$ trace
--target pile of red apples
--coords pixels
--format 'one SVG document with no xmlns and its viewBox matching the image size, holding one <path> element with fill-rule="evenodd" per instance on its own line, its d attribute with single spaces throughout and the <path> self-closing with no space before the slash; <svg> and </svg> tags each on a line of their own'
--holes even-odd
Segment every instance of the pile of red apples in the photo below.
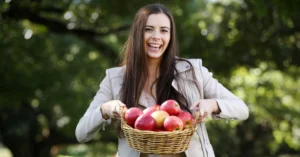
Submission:
<svg viewBox="0 0 300 157">
<path fill-rule="evenodd" d="M 166 100 L 165 102 L 160 105 L 155 105 L 151 107 L 149 107 L 143 110 L 139 108 L 136 107 L 128 108 L 124 114 L 124 119 L 128 125 L 132 127 L 133 128 L 140 130 L 157 131 L 180 131 L 192 127 L 195 121 L 193 116 L 188 112 L 181 110 L 181 109 L 178 103 L 174 100 Z"/>
</svg>

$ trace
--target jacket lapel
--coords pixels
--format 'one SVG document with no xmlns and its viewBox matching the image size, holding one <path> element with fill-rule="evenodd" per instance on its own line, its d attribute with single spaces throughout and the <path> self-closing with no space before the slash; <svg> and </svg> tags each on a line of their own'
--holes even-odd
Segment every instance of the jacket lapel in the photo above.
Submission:
<svg viewBox="0 0 300 157">
<path fill-rule="evenodd" d="M 176 64 L 177 73 L 175 70 L 174 72 L 176 78 L 180 73 L 182 73 L 191 69 L 191 65 L 188 63 L 184 61 L 178 61 Z M 172 85 L 178 92 L 178 84 L 176 80 L 174 79 L 173 78 Z"/>
</svg>

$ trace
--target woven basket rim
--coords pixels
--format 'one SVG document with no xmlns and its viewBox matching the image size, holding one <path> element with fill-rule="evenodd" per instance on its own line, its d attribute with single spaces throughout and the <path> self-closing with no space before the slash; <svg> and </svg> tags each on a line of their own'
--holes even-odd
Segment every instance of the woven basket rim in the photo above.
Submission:
<svg viewBox="0 0 300 157">
<path fill-rule="evenodd" d="M 166 134 L 174 132 L 186 132 L 184 131 L 192 129 L 194 133 L 195 129 L 196 131 L 197 126 L 196 117 L 195 120 L 195 121 L 193 125 L 191 125 L 193 126 L 182 130 L 166 131 L 157 131 L 143 130 L 139 130 L 132 127 L 127 124 L 124 118 L 125 111 L 123 111 L 123 108 L 125 107 L 121 107 L 120 109 L 121 117 L 120 116 L 121 121 L 121 125 L 123 125 L 138 132 L 151 133 L 155 132 L 156 133 L 166 133 Z M 195 116 L 194 114 L 193 117 L 195 117 Z"/>
<path fill-rule="evenodd" d="M 125 120 L 124 117 L 125 111 L 124 113 L 122 108 L 121 111 L 121 128 L 123 131 L 127 142 L 129 146 L 136 150 L 136 151 L 144 153 L 157 154 L 175 154 L 183 152 L 187 149 L 191 139 L 197 127 L 196 122 L 192 126 L 192 127 L 184 129 L 185 130 L 165 131 L 159 131 L 139 130 L 134 128 L 128 125 Z M 165 141 L 169 141 L 167 140 L 171 140 L 171 142 L 168 142 L 168 145 L 165 145 Z M 144 141 L 148 141 L 146 143 L 146 145 Z"/>
</svg>

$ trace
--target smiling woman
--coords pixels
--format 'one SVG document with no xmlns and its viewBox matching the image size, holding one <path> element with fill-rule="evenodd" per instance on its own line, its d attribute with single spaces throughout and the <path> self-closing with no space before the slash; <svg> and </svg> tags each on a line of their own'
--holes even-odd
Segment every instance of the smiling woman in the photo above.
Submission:
<svg viewBox="0 0 300 157">
<path fill-rule="evenodd" d="M 86 142 L 94 138 L 100 129 L 111 123 L 111 118 L 120 119 L 120 108 L 130 108 L 135 107 L 143 109 L 149 107 L 162 104 L 167 100 L 172 99 L 179 103 L 181 109 L 190 112 L 197 112 L 197 129 L 193 130 L 193 134 L 187 148 L 184 152 L 162 153 L 149 154 L 145 152 L 140 152 L 130 147 L 119 125 L 120 120 L 117 120 L 119 134 L 118 139 L 118 148 L 117 157 L 139 156 L 146 157 L 214 157 L 214 152 L 209 140 L 204 122 L 210 114 L 217 118 L 243 120 L 248 118 L 248 108 L 243 101 L 234 95 L 215 79 L 213 78 L 211 73 L 203 66 L 201 59 L 185 59 L 177 56 L 175 26 L 173 17 L 170 11 L 164 6 L 160 4 L 151 4 L 143 7 L 138 11 L 134 19 L 127 42 L 125 43 L 123 63 L 120 67 L 111 68 L 106 71 L 106 76 L 100 85 L 100 88 L 86 112 L 79 122 L 76 129 L 76 136 L 79 142 Z M 159 128 L 159 125 L 154 126 Z"/>
</svg>

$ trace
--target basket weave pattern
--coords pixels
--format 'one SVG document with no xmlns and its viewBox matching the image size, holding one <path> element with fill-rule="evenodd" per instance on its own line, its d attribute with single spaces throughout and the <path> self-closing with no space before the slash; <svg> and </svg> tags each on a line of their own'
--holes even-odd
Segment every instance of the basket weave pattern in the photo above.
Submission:
<svg viewBox="0 0 300 157">
<path fill-rule="evenodd" d="M 192 136 L 196 128 L 196 124 L 192 128 L 188 128 L 181 131 L 175 131 L 169 132 L 165 131 L 163 132 L 147 131 L 135 129 L 128 125 L 124 119 L 124 115 L 122 114 L 121 115 L 121 127 L 124 133 L 126 139 L 130 147 L 134 149 L 139 152 L 145 153 L 156 154 L 176 154 L 184 151 L 187 149 L 190 142 Z"/>
</svg>

